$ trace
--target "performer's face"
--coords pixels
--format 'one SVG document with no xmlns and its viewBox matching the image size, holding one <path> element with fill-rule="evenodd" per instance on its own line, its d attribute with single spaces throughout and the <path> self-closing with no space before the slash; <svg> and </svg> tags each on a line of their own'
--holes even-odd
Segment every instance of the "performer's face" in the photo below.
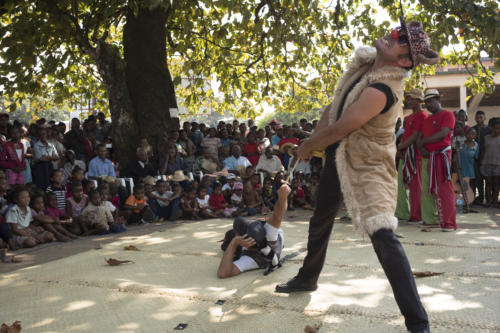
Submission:
<svg viewBox="0 0 500 333">
<path fill-rule="evenodd" d="M 391 62 L 396 64 L 401 67 L 409 67 L 413 64 L 410 58 L 410 50 L 407 38 L 402 32 L 397 30 L 393 30 L 393 31 L 375 42 L 375 46 L 377 50 L 377 55 L 387 62 Z"/>
</svg>

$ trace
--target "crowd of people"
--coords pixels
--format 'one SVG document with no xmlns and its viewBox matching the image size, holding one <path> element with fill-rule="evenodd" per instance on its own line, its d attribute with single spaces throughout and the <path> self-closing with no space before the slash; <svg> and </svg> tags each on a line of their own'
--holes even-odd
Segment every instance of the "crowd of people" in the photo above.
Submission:
<svg viewBox="0 0 500 333">
<path fill-rule="evenodd" d="M 398 141 L 398 198 L 395 217 L 413 223 L 421 223 L 429 227 L 441 227 L 442 231 L 454 231 L 457 227 L 455 214 L 470 211 L 473 204 L 482 206 L 499 208 L 498 198 L 500 186 L 500 118 L 494 117 L 487 122 L 484 111 L 479 110 L 475 112 L 475 126 L 468 126 L 468 113 L 464 109 L 453 112 L 442 109 L 439 91 L 435 89 L 428 89 L 425 93 L 416 88 L 405 95 L 405 106 L 413 112 L 405 119 L 403 128 L 397 130 Z M 421 108 L 424 104 L 427 111 Z"/>
<path fill-rule="evenodd" d="M 292 190 L 289 200 L 289 208 L 313 209 L 315 202 L 314 195 L 322 165 L 322 158 L 318 157 L 306 162 L 297 160 L 296 154 L 299 143 L 310 135 L 316 123 L 301 119 L 300 124 L 282 125 L 274 119 L 266 128 L 258 129 L 251 120 L 241 123 L 237 120 L 227 123 L 221 120 L 215 128 L 193 122 L 185 122 L 181 130 L 168 133 L 162 143 L 154 147 L 142 136 L 137 143 L 136 156 L 128 165 L 120 166 L 115 162 L 111 134 L 111 126 L 103 113 L 89 117 L 82 123 L 75 117 L 71 122 L 71 127 L 68 131 L 65 124 L 43 119 L 29 125 L 17 121 L 9 122 L 9 113 L 0 114 L 0 198 L 1 202 L 0 221 L 0 248 L 20 249 L 55 240 L 66 242 L 81 236 L 125 232 L 128 225 L 170 220 L 189 219 L 195 220 L 220 217 L 251 216 L 270 213 L 277 201 L 277 191 L 287 177 L 289 168 L 295 170 L 289 180 Z"/>
<path fill-rule="evenodd" d="M 284 125 L 274 120 L 260 130 L 253 122 L 219 121 L 215 128 L 193 122 L 184 122 L 181 130 L 168 133 L 160 147 L 153 147 L 144 136 L 138 140 L 135 159 L 120 167 L 114 162 L 110 123 L 103 113 L 89 117 L 82 123 L 75 117 L 68 132 L 65 124 L 41 119 L 29 126 L 18 121 L 10 122 L 8 113 L 0 114 L 0 202 L 0 246 L 14 250 L 56 240 L 64 242 L 86 235 L 125 232 L 127 224 L 142 224 L 157 221 L 261 215 L 272 211 L 277 201 L 277 192 L 286 178 L 290 182 L 291 192 L 288 198 L 288 209 L 314 209 L 316 201 L 315 195 L 325 157 L 320 151 L 307 161 L 297 159 L 297 148 L 315 129 L 317 122 L 301 119 L 299 124 Z M 446 172 L 456 170 L 459 161 L 461 174 L 474 191 L 473 203 L 497 207 L 500 184 L 500 121 L 492 118 L 487 124 L 483 111 L 475 112 L 476 126 L 467 126 L 467 113 L 463 110 L 453 113 L 441 109 L 438 92 L 433 90 L 425 94 L 415 89 L 405 95 L 406 106 L 414 112 L 404 120 L 402 129 L 395 129 L 398 140 L 399 187 L 396 217 L 412 222 L 422 221 L 427 225 L 438 225 L 444 230 L 456 230 L 455 205 L 459 192 Z M 436 164 L 435 154 L 448 155 L 449 165 Z M 453 158 L 449 146 L 458 153 L 458 158 Z M 423 102 L 430 114 L 421 108 Z"/>
</svg>

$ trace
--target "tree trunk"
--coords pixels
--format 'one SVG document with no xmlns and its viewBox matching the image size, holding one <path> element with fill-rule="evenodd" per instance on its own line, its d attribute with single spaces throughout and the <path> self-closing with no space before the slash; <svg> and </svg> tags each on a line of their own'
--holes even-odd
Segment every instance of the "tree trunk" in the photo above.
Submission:
<svg viewBox="0 0 500 333">
<path fill-rule="evenodd" d="M 126 66 L 126 80 L 129 93 L 134 109 L 134 118 L 136 122 L 139 136 L 146 136 L 154 149 L 158 158 L 158 151 L 166 144 L 165 139 L 169 131 L 179 130 L 179 119 L 170 117 L 169 108 L 177 108 L 174 86 L 167 66 L 166 51 L 166 24 L 167 14 L 161 7 L 153 10 L 141 8 L 136 15 L 130 12 L 127 17 L 123 35 L 124 55 Z M 137 147 L 137 136 L 126 139 L 131 146 Z"/>
<path fill-rule="evenodd" d="M 120 169 L 124 169 L 132 158 L 135 156 L 135 150 L 137 146 L 137 139 L 139 135 L 139 129 L 135 120 L 135 113 L 133 104 L 126 83 L 126 77 L 125 64 L 118 50 L 113 46 L 102 42 L 97 46 L 94 56 L 100 74 L 105 84 L 108 96 L 112 123 L 112 131 L 114 158 L 120 165 Z"/>
</svg>

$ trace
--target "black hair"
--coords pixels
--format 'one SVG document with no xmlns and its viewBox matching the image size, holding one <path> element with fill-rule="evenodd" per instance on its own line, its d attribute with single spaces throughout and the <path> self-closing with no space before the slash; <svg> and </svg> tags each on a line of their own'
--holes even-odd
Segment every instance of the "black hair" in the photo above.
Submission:
<svg viewBox="0 0 500 333">
<path fill-rule="evenodd" d="M 72 175 L 74 175 L 78 172 L 80 171 L 84 171 L 83 169 L 77 166 L 72 170 Z"/>
<path fill-rule="evenodd" d="M 17 203 L 17 201 L 21 192 L 26 191 L 29 193 L 28 189 L 26 186 L 22 185 L 17 185 L 19 186 L 15 186 L 11 191 L 9 195 L 9 198 L 11 202 Z"/>
<path fill-rule="evenodd" d="M 141 190 L 145 190 L 145 188 L 144 183 L 139 183 L 135 185 L 133 189 L 133 193 L 137 193 L 135 192 Z"/>
<path fill-rule="evenodd" d="M 75 188 L 80 186 L 84 187 L 83 186 L 82 182 L 78 181 L 73 181 L 72 183 L 71 181 L 69 188 L 71 193 L 74 189 Z"/>
<path fill-rule="evenodd" d="M 99 150 L 101 148 L 106 148 L 106 145 L 102 143 L 101 143 L 97 145 L 95 149 L 95 150 Z"/>
<path fill-rule="evenodd" d="M 89 199 L 94 196 L 97 195 L 101 196 L 100 195 L 100 192 L 98 190 L 92 189 L 94 190 L 89 191 L 88 196 Z"/>
<path fill-rule="evenodd" d="M 45 201 L 46 195 L 42 193 L 36 193 L 32 195 L 30 201 L 30 205 L 37 199 L 41 197 L 45 205 Z M 52 193 L 54 192 L 49 192 Z M 54 194 L 55 196 L 55 193 Z"/>
<path fill-rule="evenodd" d="M 215 182 L 213 186 L 213 189 L 217 188 L 222 187 L 222 184 L 219 182 Z"/>
<path fill-rule="evenodd" d="M 57 196 L 56 193 L 52 192 L 47 192 L 46 194 L 46 198 L 48 202 L 49 200 L 49 198 L 55 197 L 57 200 Z"/>
<path fill-rule="evenodd" d="M 197 195 L 198 194 L 200 194 L 202 190 L 206 190 L 208 193 L 208 188 L 205 186 L 202 186 L 198 187 Z"/>
<path fill-rule="evenodd" d="M 51 171 L 50 178 L 52 179 L 57 172 L 60 172 L 62 175 L 62 170 L 59 169 L 55 169 Z"/>
<path fill-rule="evenodd" d="M 481 115 L 485 115 L 485 112 L 481 110 L 478 110 L 478 112 L 477 110 L 475 114 L 478 115 L 478 114 Z"/>
</svg>

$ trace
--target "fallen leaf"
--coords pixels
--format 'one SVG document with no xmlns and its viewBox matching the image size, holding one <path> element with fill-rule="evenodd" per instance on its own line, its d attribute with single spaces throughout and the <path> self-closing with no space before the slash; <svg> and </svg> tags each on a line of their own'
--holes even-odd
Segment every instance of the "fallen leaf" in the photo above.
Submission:
<svg viewBox="0 0 500 333">
<path fill-rule="evenodd" d="M 133 261 L 127 260 L 118 260 L 113 258 L 105 259 L 105 261 L 111 266 L 117 266 L 126 263 L 133 263 Z"/>
<path fill-rule="evenodd" d="M 427 228 L 423 228 L 422 227 L 421 232 L 431 232 L 431 230 Z"/>
<path fill-rule="evenodd" d="M 9 326 L 4 323 L 1 325 L 0 329 L 0 333 L 17 333 L 21 332 L 21 323 L 20 321 L 16 321 L 10 326 Z"/>
<path fill-rule="evenodd" d="M 308 325 L 304 328 L 304 332 L 307 333 L 314 333 L 318 332 L 322 325 L 323 324 L 317 324 L 313 326 Z"/>
<path fill-rule="evenodd" d="M 398 238 L 404 238 L 402 235 L 396 234 L 394 235 Z"/>
<path fill-rule="evenodd" d="M 426 271 L 422 272 L 413 272 L 413 274 L 416 278 L 429 277 L 433 276 L 440 275 L 444 274 L 444 272 L 437 272 Z"/>
<path fill-rule="evenodd" d="M 133 245 L 129 245 L 127 246 L 126 247 L 125 245 L 124 250 L 131 251 L 141 251 L 138 248 Z"/>
</svg>

